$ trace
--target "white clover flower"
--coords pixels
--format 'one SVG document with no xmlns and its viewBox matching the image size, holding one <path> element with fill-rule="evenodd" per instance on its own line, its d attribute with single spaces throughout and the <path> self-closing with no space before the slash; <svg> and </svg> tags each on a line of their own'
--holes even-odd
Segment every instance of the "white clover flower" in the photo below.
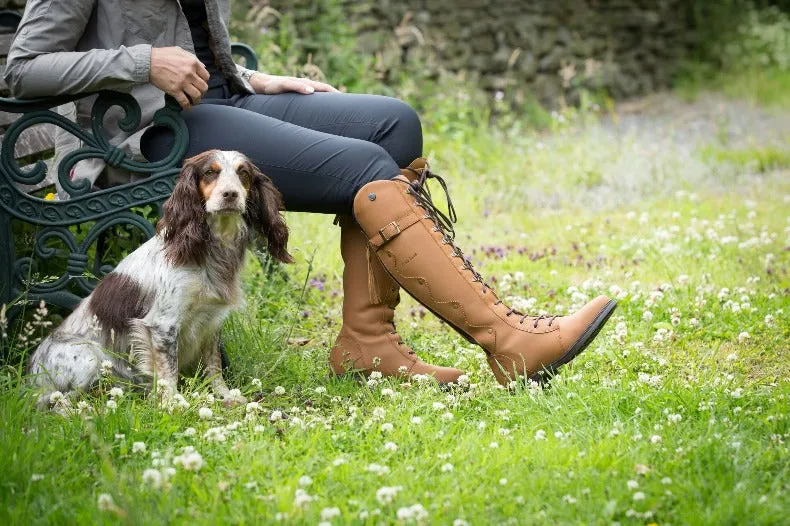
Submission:
<svg viewBox="0 0 790 526">
<path fill-rule="evenodd" d="M 437 401 L 432 404 L 432 408 L 437 411 L 446 409 L 445 408 L 445 404 L 442 403 Z"/>
<path fill-rule="evenodd" d="M 269 421 L 274 422 L 281 420 L 282 420 L 283 416 L 282 412 L 278 410 L 273 410 L 269 417 Z"/>
<path fill-rule="evenodd" d="M 643 320 L 650 322 L 653 318 L 653 313 L 649 310 L 645 310 L 642 315 Z"/>
<path fill-rule="evenodd" d="M 635 492 L 633 495 L 633 500 L 636 501 L 641 501 L 645 499 L 645 494 L 642 492 Z"/>
<path fill-rule="evenodd" d="M 390 388 L 385 388 L 381 390 L 381 394 L 382 396 L 386 396 L 394 398 L 396 394 L 394 390 Z"/>
<path fill-rule="evenodd" d="M 453 413 L 449 412 L 446 412 L 441 415 L 442 420 L 448 421 L 453 420 L 454 416 Z"/>
<path fill-rule="evenodd" d="M 56 405 L 60 403 L 64 400 L 65 400 L 65 397 L 61 391 L 56 390 L 51 393 L 49 397 L 49 403 L 52 405 Z"/>
<path fill-rule="evenodd" d="M 124 396 L 124 392 L 122 388 L 118 387 L 114 387 L 110 389 L 108 393 L 110 397 L 114 399 L 118 398 L 122 398 Z"/>
<path fill-rule="evenodd" d="M 672 479 L 669 477 L 665 477 L 661 479 L 661 483 L 665 485 L 669 485 L 672 484 Z"/>
<path fill-rule="evenodd" d="M 203 436 L 204 439 L 210 442 L 225 442 L 227 438 L 222 427 L 212 427 L 205 432 Z"/>
<path fill-rule="evenodd" d="M 374 463 L 368 465 L 365 469 L 365 471 L 373 473 L 382 476 L 390 473 L 390 468 L 385 465 L 381 465 Z"/>
<path fill-rule="evenodd" d="M 173 458 L 173 465 L 179 465 L 184 469 L 188 471 L 199 471 L 203 465 L 203 459 L 201 455 L 190 446 L 184 448 L 182 454 Z"/>
<path fill-rule="evenodd" d="M 493 449 L 497 449 L 499 446 L 498 442 L 492 442 L 489 444 L 489 448 Z"/>
<path fill-rule="evenodd" d="M 160 471 L 156 469 L 149 468 L 144 471 L 142 475 L 142 482 L 153 489 L 159 489 L 162 484 L 162 475 Z"/>
<path fill-rule="evenodd" d="M 652 435 L 650 438 L 650 442 L 654 444 L 656 444 L 662 441 L 663 440 L 661 436 L 657 435 Z"/>
<path fill-rule="evenodd" d="M 454 468 L 453 464 L 449 463 L 446 463 L 441 466 L 441 471 L 444 472 L 451 472 L 455 469 Z"/>
<path fill-rule="evenodd" d="M 508 479 L 506 478 L 503 478 L 499 479 L 499 484 L 503 486 L 507 485 L 508 483 Z"/>
<path fill-rule="evenodd" d="M 256 425 L 255 427 L 254 425 L 253 431 L 256 433 L 260 433 L 265 431 L 265 427 L 262 425 Z"/>
<path fill-rule="evenodd" d="M 730 396 L 733 398 L 742 398 L 743 388 L 738 387 L 740 388 L 737 388 L 730 393 Z"/>
<path fill-rule="evenodd" d="M 409 507 L 405 507 L 398 509 L 396 515 L 398 519 L 404 521 L 413 520 L 417 522 L 423 521 L 428 515 L 428 513 L 422 505 L 418 504 L 415 504 Z"/>
<path fill-rule="evenodd" d="M 282 386 L 276 386 L 274 390 L 274 394 L 279 396 L 284 395 L 286 391 L 284 387 Z"/>
<path fill-rule="evenodd" d="M 402 486 L 386 487 L 386 486 L 377 490 L 376 495 L 377 500 L 382 504 L 386 505 L 391 503 L 399 492 L 402 490 Z"/>
<path fill-rule="evenodd" d="M 739 333 L 738 337 L 738 341 L 742 343 L 750 338 L 750 334 L 749 333 L 744 331 L 744 332 Z"/>
<path fill-rule="evenodd" d="M 111 399 L 106 402 L 106 407 L 109 411 L 114 413 L 116 411 L 117 407 L 117 403 L 116 401 Z"/>
<path fill-rule="evenodd" d="M 113 365 L 112 361 L 108 360 L 103 360 L 100 365 L 101 373 L 101 375 L 106 377 L 111 375 L 113 370 Z"/>
<path fill-rule="evenodd" d="M 258 378 L 252 378 L 250 383 L 253 388 L 259 389 L 262 387 L 262 383 L 260 379 Z"/>
<path fill-rule="evenodd" d="M 182 436 L 185 437 L 190 437 L 195 435 L 196 434 L 196 430 L 192 427 L 188 427 L 183 431 Z"/>
<path fill-rule="evenodd" d="M 535 441 L 536 440 L 546 440 L 546 432 L 542 429 L 538 429 L 540 430 L 537 430 L 534 436 Z"/>
<path fill-rule="evenodd" d="M 330 508 L 326 508 L 322 509 L 320 516 L 323 521 L 330 521 L 334 518 L 340 516 L 341 513 L 338 507 L 332 507 Z"/>
<path fill-rule="evenodd" d="M 322 386 L 319 386 L 315 388 L 314 391 L 316 394 L 325 394 L 327 391 L 326 387 Z"/>
<path fill-rule="evenodd" d="M 372 413 L 373 418 L 378 419 L 382 419 L 386 417 L 386 410 L 380 407 L 375 407 Z"/>
<path fill-rule="evenodd" d="M 386 442 L 384 445 L 384 450 L 394 452 L 398 450 L 398 445 L 393 442 Z"/>
<path fill-rule="evenodd" d="M 422 424 L 423 421 L 421 417 L 417 416 L 413 416 L 412 418 L 411 416 L 410 422 L 414 425 L 418 425 Z"/>
<path fill-rule="evenodd" d="M 453 522 L 453 526 L 469 526 L 469 524 L 466 520 L 462 519 L 455 519 Z"/>
<path fill-rule="evenodd" d="M 381 431 L 385 433 L 388 433 L 393 431 L 394 427 L 392 423 L 383 423 L 381 426 Z"/>
<path fill-rule="evenodd" d="M 143 442 L 136 441 L 138 442 L 133 442 L 132 448 L 132 452 L 135 453 L 144 453 L 146 450 L 146 444 Z"/>
<path fill-rule="evenodd" d="M 315 498 L 306 493 L 306 491 L 300 488 L 295 491 L 294 506 L 298 508 L 305 508 L 308 504 L 314 500 Z"/>
<path fill-rule="evenodd" d="M 254 401 L 246 404 L 246 406 L 245 410 L 247 414 L 254 413 L 252 414 L 259 412 L 261 409 L 260 403 Z"/>
<path fill-rule="evenodd" d="M 201 407 L 198 412 L 198 415 L 200 419 L 207 420 L 213 418 L 213 412 L 210 408 L 206 407 Z"/>
<path fill-rule="evenodd" d="M 337 467 L 346 463 L 346 459 L 342 457 L 339 457 L 333 460 L 333 466 Z"/>
<path fill-rule="evenodd" d="M 627 487 L 629 490 L 633 490 L 638 488 L 639 487 L 639 483 L 635 480 L 630 480 L 628 481 L 627 482 Z"/>
<path fill-rule="evenodd" d="M 384 377 L 380 371 L 372 371 L 369 376 L 368 378 L 372 380 L 380 380 Z"/>
<path fill-rule="evenodd" d="M 667 417 L 669 423 L 672 424 L 679 422 L 683 419 L 681 414 L 669 414 Z"/>
<path fill-rule="evenodd" d="M 575 504 L 578 502 L 576 498 L 568 494 L 567 494 L 562 497 L 563 501 L 568 504 Z"/>
<path fill-rule="evenodd" d="M 764 322 L 767 326 L 772 327 L 775 325 L 775 321 L 773 316 L 769 314 L 764 317 Z"/>
<path fill-rule="evenodd" d="M 108 511 L 114 509 L 115 505 L 113 499 L 111 495 L 106 493 L 102 493 L 98 495 L 97 502 L 97 506 L 100 511 Z"/>
<path fill-rule="evenodd" d="M 309 476 L 308 475 L 304 475 L 298 479 L 298 485 L 301 487 L 305 487 L 309 486 L 313 483 L 313 479 Z"/>
<path fill-rule="evenodd" d="M 31 475 L 31 481 L 33 482 L 37 482 L 42 480 L 45 478 L 43 474 L 37 474 L 35 473 Z"/>
</svg>

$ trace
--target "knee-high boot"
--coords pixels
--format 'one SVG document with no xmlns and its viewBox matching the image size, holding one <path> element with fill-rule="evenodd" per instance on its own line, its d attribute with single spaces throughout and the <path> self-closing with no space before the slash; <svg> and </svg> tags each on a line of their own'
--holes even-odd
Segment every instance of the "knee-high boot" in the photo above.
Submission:
<svg viewBox="0 0 790 526">
<path fill-rule="evenodd" d="M 601 295 L 570 316 L 532 316 L 518 312 L 504 304 L 454 244 L 454 228 L 455 213 L 448 195 L 448 215 L 443 214 L 434 204 L 426 185 L 428 179 L 436 179 L 446 189 L 444 181 L 430 171 L 424 159 L 418 159 L 408 168 L 413 177 L 399 176 L 392 180 L 374 181 L 364 186 L 355 197 L 353 209 L 355 217 L 365 234 L 371 249 L 397 283 L 430 310 L 453 327 L 468 340 L 481 346 L 487 353 L 488 361 L 497 380 L 504 385 L 520 377 L 540 381 L 577 356 L 596 336 L 616 307 L 616 302 Z"/>
<path fill-rule="evenodd" d="M 367 375 L 374 371 L 379 371 L 385 376 L 397 376 L 405 378 L 419 374 L 432 376 L 442 383 L 454 383 L 464 373 L 457 369 L 431 365 L 422 361 L 409 346 L 404 343 L 394 327 L 394 311 L 400 300 L 399 287 L 375 256 L 368 249 L 367 238 L 351 216 L 337 216 L 341 230 L 341 253 L 345 265 L 343 275 L 343 325 L 329 356 L 330 369 L 334 374 L 343 375 L 350 371 L 359 371 Z"/>
</svg>

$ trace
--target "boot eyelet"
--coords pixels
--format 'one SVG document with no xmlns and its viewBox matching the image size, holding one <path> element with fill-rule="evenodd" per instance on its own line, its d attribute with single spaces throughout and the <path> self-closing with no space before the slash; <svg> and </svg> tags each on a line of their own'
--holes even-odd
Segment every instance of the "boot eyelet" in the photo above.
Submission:
<svg viewBox="0 0 790 526">
<path fill-rule="evenodd" d="M 425 281 L 423 278 L 419 278 L 417 281 L 420 285 L 424 285 Z"/>
</svg>

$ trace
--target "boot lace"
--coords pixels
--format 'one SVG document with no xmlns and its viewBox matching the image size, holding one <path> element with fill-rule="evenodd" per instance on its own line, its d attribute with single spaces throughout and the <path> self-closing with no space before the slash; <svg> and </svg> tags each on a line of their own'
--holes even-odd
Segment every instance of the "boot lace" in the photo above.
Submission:
<svg viewBox="0 0 790 526">
<path fill-rule="evenodd" d="M 462 260 L 462 270 L 468 270 L 472 275 L 472 281 L 481 284 L 481 293 L 486 294 L 489 290 L 497 299 L 493 305 L 503 304 L 492 287 L 487 283 L 480 273 L 475 270 L 470 261 L 458 247 L 454 245 L 455 233 L 453 225 L 457 220 L 457 215 L 448 190 L 446 181 L 440 176 L 430 171 L 427 161 L 425 167 L 420 171 L 410 167 L 407 169 L 417 175 L 417 180 L 407 183 L 399 179 L 395 180 L 408 185 L 407 193 L 414 197 L 418 204 L 425 212 L 424 219 L 430 219 L 434 224 L 433 230 L 443 234 L 442 243 L 450 245 L 453 249 L 451 256 Z M 447 203 L 447 215 L 435 205 L 427 182 L 430 179 L 436 180 L 443 189 Z M 536 316 L 524 313 L 512 308 L 508 307 L 507 317 L 514 315 L 521 316 L 519 324 L 523 324 L 527 318 L 534 318 L 533 328 L 537 328 L 540 321 L 547 318 L 549 327 L 559 315 L 540 315 Z"/>
</svg>

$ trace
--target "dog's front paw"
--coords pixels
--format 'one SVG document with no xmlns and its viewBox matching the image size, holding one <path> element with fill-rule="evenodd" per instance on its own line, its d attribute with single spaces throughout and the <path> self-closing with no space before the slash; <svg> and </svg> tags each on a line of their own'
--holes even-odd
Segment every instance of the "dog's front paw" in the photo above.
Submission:
<svg viewBox="0 0 790 526">
<path fill-rule="evenodd" d="M 221 394 L 223 401 L 223 405 L 226 407 L 232 407 L 245 404 L 247 403 L 247 399 L 241 393 L 239 389 L 231 389 L 226 392 Z"/>
</svg>

